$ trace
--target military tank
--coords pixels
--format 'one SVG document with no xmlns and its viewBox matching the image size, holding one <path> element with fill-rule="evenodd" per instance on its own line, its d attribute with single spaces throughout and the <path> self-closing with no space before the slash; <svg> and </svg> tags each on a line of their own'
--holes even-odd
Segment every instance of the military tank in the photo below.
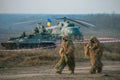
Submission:
<svg viewBox="0 0 120 80">
<path fill-rule="evenodd" d="M 55 48 L 56 46 L 54 37 L 45 30 L 44 26 L 38 26 L 40 27 L 36 27 L 33 31 L 35 31 L 31 34 L 27 35 L 26 34 L 24 31 L 23 34 L 21 36 L 12 38 L 9 38 L 7 42 L 1 43 L 2 46 L 6 49 L 23 49 L 38 48 Z"/>
</svg>

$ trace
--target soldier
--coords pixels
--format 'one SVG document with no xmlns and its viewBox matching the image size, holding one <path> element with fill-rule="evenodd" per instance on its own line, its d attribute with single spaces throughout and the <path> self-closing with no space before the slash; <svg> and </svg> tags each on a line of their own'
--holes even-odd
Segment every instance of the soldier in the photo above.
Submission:
<svg viewBox="0 0 120 80">
<path fill-rule="evenodd" d="M 90 38 L 90 42 L 86 45 L 86 47 L 89 51 L 88 54 L 90 57 L 91 68 L 90 73 L 92 74 L 98 72 L 96 73 L 101 73 L 102 71 L 103 63 L 102 65 L 101 59 L 103 52 L 103 47 L 101 43 L 100 43 L 96 37 L 91 36 Z M 85 54 L 87 54 L 86 52 Z"/>
<path fill-rule="evenodd" d="M 20 37 L 21 38 L 22 38 L 26 37 L 26 33 L 24 31 Z"/>
<path fill-rule="evenodd" d="M 34 30 L 35 35 L 37 33 L 39 33 L 39 30 L 37 26 Z"/>
<path fill-rule="evenodd" d="M 41 32 L 40 30 L 41 34 L 46 34 L 47 31 L 46 30 L 44 26 L 41 26 Z"/>
<path fill-rule="evenodd" d="M 71 74 L 74 74 L 75 63 L 74 54 L 74 48 L 75 50 L 73 42 L 71 40 L 67 40 L 69 39 L 65 36 L 62 38 L 62 42 L 61 47 L 59 51 L 60 56 L 60 60 L 58 62 L 55 66 L 55 68 L 57 71 L 57 73 L 61 74 L 62 71 L 67 64 L 69 68 L 69 69 L 71 72 Z"/>
</svg>

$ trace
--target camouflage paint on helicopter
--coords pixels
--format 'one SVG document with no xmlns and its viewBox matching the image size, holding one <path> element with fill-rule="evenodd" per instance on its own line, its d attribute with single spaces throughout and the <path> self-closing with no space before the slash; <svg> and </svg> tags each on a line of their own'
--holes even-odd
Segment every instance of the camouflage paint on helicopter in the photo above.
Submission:
<svg viewBox="0 0 120 80">
<path fill-rule="evenodd" d="M 82 38 L 82 32 L 80 31 L 80 27 L 77 26 L 76 27 L 74 23 L 70 23 L 69 21 L 62 21 L 57 24 L 59 25 L 53 26 L 52 26 L 47 30 L 52 29 L 52 33 L 51 34 L 55 36 L 57 37 L 55 38 L 61 38 L 63 36 L 67 36 L 71 39 L 78 39 L 78 40 Z"/>
<path fill-rule="evenodd" d="M 67 36 L 72 39 L 81 39 L 82 35 L 81 30 L 80 32 L 80 27 L 75 26 L 73 23 L 70 23 L 66 22 L 68 23 L 66 27 L 65 25 L 61 30 L 61 33 L 63 37 L 64 35 Z M 65 22 L 65 24 L 66 24 L 66 23 Z"/>
<path fill-rule="evenodd" d="M 46 28 L 49 29 L 47 30 L 52 29 L 52 33 L 50 34 L 57 36 L 57 38 L 59 38 L 65 35 L 66 36 L 67 36 L 72 39 L 75 40 L 73 39 L 77 40 L 75 39 L 80 40 L 83 38 L 82 32 L 80 30 L 80 26 L 77 26 L 73 23 L 76 23 L 83 26 L 88 28 L 91 27 L 95 27 L 95 25 L 89 23 L 84 21 L 72 19 L 64 17 L 65 18 L 59 18 L 57 19 L 61 19 L 64 21 L 60 21 L 58 25 L 49 27 L 50 28 Z"/>
</svg>

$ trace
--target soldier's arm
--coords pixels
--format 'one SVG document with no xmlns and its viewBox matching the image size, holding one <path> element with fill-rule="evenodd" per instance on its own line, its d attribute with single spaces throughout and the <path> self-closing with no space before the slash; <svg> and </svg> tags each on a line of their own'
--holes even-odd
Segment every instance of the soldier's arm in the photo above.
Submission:
<svg viewBox="0 0 120 80">
<path fill-rule="evenodd" d="M 71 51 L 72 50 L 71 47 L 67 47 L 69 48 L 67 49 L 66 54 L 69 54 Z"/>
<path fill-rule="evenodd" d="M 90 56 L 90 52 L 89 54 L 88 50 L 91 46 L 88 44 L 84 45 L 86 46 L 84 51 L 85 57 L 88 56 Z"/>
<path fill-rule="evenodd" d="M 74 49 L 74 45 L 69 45 L 68 50 L 67 48 L 66 54 L 68 54 L 74 51 L 75 47 Z"/>
<path fill-rule="evenodd" d="M 59 51 L 60 56 L 64 51 L 64 48 L 62 46 Z"/>
<path fill-rule="evenodd" d="M 95 50 L 96 49 L 98 48 L 99 44 L 98 43 L 94 43 L 91 47 L 91 49 Z"/>
</svg>

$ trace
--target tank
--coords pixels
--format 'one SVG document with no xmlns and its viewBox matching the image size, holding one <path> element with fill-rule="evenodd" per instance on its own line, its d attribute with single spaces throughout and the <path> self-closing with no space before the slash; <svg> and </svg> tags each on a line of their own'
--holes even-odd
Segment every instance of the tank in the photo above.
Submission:
<svg viewBox="0 0 120 80">
<path fill-rule="evenodd" d="M 32 31 L 35 31 L 31 34 L 27 35 L 26 34 L 24 31 L 21 36 L 12 38 L 9 38 L 7 42 L 1 43 L 2 46 L 6 49 L 23 49 L 38 48 L 55 48 L 56 46 L 55 42 L 56 42 L 54 38 L 55 37 L 51 37 L 53 36 L 47 32 L 44 27 L 45 26 L 40 27 L 42 26 L 38 27 L 37 27 Z"/>
</svg>

